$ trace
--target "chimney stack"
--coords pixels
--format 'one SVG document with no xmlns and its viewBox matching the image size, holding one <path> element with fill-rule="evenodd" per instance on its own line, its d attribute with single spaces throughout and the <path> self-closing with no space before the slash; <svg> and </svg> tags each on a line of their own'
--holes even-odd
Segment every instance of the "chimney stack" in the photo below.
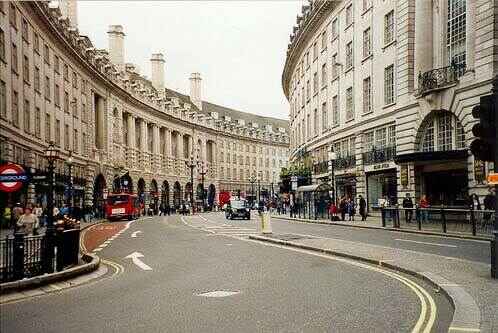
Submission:
<svg viewBox="0 0 498 333">
<path fill-rule="evenodd" d="M 200 73 L 192 73 L 189 80 L 190 80 L 190 99 L 193 104 L 196 105 L 197 108 L 202 111 L 202 94 L 201 96 L 202 90 L 201 81 L 202 81 Z"/>
<path fill-rule="evenodd" d="M 113 64 L 116 65 L 119 71 L 124 71 L 124 37 L 125 35 L 123 31 L 123 27 L 120 25 L 110 25 L 108 33 L 109 53 L 110 59 Z"/>
<path fill-rule="evenodd" d="M 69 19 L 70 25 L 71 27 L 76 28 L 78 27 L 77 4 L 76 0 L 60 0 L 59 3 L 59 7 L 61 11 L 63 17 Z"/>
<path fill-rule="evenodd" d="M 151 78 L 152 84 L 155 89 L 161 92 L 164 91 L 165 86 L 164 83 L 164 62 L 165 64 L 164 55 L 161 53 L 155 53 L 157 54 L 152 54 L 151 59 L 151 71 L 152 69 Z"/>
</svg>

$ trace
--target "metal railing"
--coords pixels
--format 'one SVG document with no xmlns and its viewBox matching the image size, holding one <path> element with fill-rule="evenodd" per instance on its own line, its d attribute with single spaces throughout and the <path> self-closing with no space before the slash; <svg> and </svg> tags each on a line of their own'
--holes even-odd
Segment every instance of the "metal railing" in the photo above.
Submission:
<svg viewBox="0 0 498 333">
<path fill-rule="evenodd" d="M 396 147 L 394 146 L 386 146 L 388 147 L 378 148 L 374 148 L 370 151 L 364 152 L 363 155 L 363 164 L 366 165 L 380 163 L 389 161 L 393 160 L 396 155 Z"/>
<path fill-rule="evenodd" d="M 381 209 L 383 227 L 390 227 L 402 229 L 413 229 L 446 233 L 459 234 L 471 234 L 474 236 L 492 236 L 495 210 L 454 209 L 441 207 L 437 208 L 413 208 L 391 207 L 386 207 Z"/>
<path fill-rule="evenodd" d="M 440 89 L 446 86 L 456 82 L 460 76 L 462 76 L 466 68 L 465 64 L 452 64 L 452 65 L 440 68 L 433 69 L 429 71 L 419 74 L 419 82 L 418 91 L 421 95 L 425 94 L 434 90 Z"/>
<path fill-rule="evenodd" d="M 6 238 L 0 241 L 0 282 L 8 282 L 33 277 L 56 270 L 61 271 L 69 266 L 78 264 L 79 256 L 79 245 L 80 229 L 71 229 L 67 230 L 57 230 L 55 237 L 55 243 L 56 259 L 45 266 L 44 264 L 48 254 L 48 242 L 47 235 L 30 236 L 26 236 L 22 233 L 16 233 L 12 236 L 6 236 Z"/>
<path fill-rule="evenodd" d="M 335 160 L 334 162 L 334 166 L 336 170 L 340 170 L 355 167 L 356 165 L 356 159 L 355 155 L 351 155 L 351 156 L 340 157 Z"/>
</svg>

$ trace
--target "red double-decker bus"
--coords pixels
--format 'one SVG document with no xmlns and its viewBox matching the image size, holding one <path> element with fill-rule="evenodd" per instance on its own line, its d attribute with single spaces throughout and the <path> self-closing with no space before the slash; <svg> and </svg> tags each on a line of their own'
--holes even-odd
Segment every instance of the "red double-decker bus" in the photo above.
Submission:
<svg viewBox="0 0 498 333">
<path fill-rule="evenodd" d="M 107 198 L 105 210 L 106 212 L 106 218 L 110 220 L 113 219 L 121 219 L 126 218 L 129 220 L 131 220 L 139 217 L 141 211 L 140 207 L 140 203 L 137 195 L 133 194 L 123 193 L 115 193 L 113 194 L 109 194 Z"/>
</svg>

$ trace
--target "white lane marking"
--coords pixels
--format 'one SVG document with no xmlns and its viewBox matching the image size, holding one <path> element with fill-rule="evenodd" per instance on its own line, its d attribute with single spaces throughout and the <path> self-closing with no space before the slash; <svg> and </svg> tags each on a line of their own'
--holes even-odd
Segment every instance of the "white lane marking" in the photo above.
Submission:
<svg viewBox="0 0 498 333">
<path fill-rule="evenodd" d="M 141 234 L 143 232 L 139 230 L 137 231 L 136 231 L 131 234 L 131 238 L 136 238 L 137 236 L 137 234 Z"/>
<path fill-rule="evenodd" d="M 481 330 L 477 328 L 473 328 L 455 327 L 449 327 L 448 331 L 452 331 L 469 332 L 481 332 Z"/>
<path fill-rule="evenodd" d="M 412 240 L 404 239 L 395 239 L 395 241 L 409 242 L 413 243 L 429 245 L 445 247 L 456 248 L 459 246 L 454 245 L 439 243 L 425 242 Z"/>
<path fill-rule="evenodd" d="M 217 290 L 215 291 L 207 292 L 203 293 L 195 294 L 196 296 L 207 297 L 216 298 L 232 296 L 236 295 L 240 293 L 240 291 L 229 291 L 221 290 Z"/>
<path fill-rule="evenodd" d="M 145 256 L 139 252 L 133 252 L 133 253 L 125 257 L 127 259 L 132 259 L 132 262 L 137 266 L 143 270 L 150 271 L 148 270 L 152 270 L 153 269 L 138 258 L 141 258 Z"/>
<path fill-rule="evenodd" d="M 227 244 L 225 245 L 227 246 L 232 246 L 234 244 L 229 243 Z"/>
</svg>

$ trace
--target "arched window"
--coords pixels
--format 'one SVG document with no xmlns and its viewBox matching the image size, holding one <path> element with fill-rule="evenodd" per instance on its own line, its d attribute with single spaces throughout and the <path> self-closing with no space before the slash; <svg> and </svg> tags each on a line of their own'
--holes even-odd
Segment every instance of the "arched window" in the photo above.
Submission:
<svg viewBox="0 0 498 333">
<path fill-rule="evenodd" d="M 429 116 L 422 128 L 421 141 L 419 146 L 419 150 L 424 152 L 456 150 L 465 148 L 465 137 L 464 128 L 456 117 L 451 112 L 442 112 Z"/>
</svg>

